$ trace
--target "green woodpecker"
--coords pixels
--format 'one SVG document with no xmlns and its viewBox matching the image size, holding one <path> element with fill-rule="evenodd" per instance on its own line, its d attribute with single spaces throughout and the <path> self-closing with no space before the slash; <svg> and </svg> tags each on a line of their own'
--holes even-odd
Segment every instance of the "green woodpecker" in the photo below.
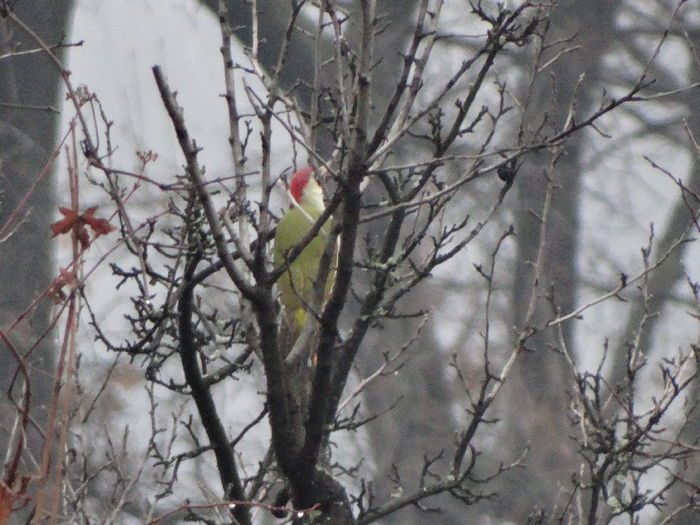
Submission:
<svg viewBox="0 0 700 525">
<path fill-rule="evenodd" d="M 286 262 L 289 251 L 301 241 L 325 209 L 322 189 L 316 180 L 313 166 L 307 166 L 294 173 L 290 181 L 289 190 L 291 201 L 289 209 L 278 223 L 274 242 L 274 264 L 279 266 Z M 325 248 L 329 223 L 326 223 L 319 232 L 305 247 L 278 280 L 279 295 L 285 318 L 293 332 L 298 335 L 305 323 L 308 311 L 313 300 L 314 284 L 319 272 L 319 264 Z M 328 294 L 332 281 L 333 271 L 329 271 L 324 294 Z"/>
</svg>

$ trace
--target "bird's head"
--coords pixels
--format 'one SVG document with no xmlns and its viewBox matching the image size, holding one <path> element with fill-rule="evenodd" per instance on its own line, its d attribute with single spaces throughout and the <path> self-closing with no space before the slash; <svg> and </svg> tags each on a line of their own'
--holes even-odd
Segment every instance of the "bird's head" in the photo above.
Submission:
<svg viewBox="0 0 700 525">
<path fill-rule="evenodd" d="M 307 166 L 294 173 L 290 181 L 289 192 L 291 197 L 295 202 L 299 206 L 308 212 L 320 212 L 324 209 L 323 192 L 315 177 L 314 168 L 311 166 Z M 294 206 L 294 202 L 290 205 Z"/>
</svg>

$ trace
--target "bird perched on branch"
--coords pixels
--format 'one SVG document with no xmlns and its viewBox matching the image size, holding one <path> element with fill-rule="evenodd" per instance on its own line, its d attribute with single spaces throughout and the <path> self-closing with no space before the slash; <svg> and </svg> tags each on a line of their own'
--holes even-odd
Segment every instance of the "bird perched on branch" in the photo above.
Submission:
<svg viewBox="0 0 700 525">
<path fill-rule="evenodd" d="M 325 209 L 322 189 L 316 178 L 316 171 L 311 165 L 294 172 L 289 184 L 290 207 L 278 223 L 276 232 L 273 252 L 275 267 L 288 262 L 288 254 L 293 247 L 300 243 Z M 319 273 L 319 267 L 329 233 L 330 219 L 323 226 L 315 237 L 309 242 L 278 279 L 279 297 L 284 310 L 284 316 L 291 331 L 298 336 L 306 321 L 307 313 L 313 303 L 314 285 Z M 337 248 L 332 258 L 331 268 L 328 272 L 324 289 L 324 298 L 329 293 L 333 278 L 337 255 Z"/>
</svg>

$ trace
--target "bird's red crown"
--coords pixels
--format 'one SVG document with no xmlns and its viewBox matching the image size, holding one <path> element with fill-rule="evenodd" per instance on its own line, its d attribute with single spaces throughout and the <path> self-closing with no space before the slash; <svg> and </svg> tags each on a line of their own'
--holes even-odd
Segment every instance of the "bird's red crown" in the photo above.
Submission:
<svg viewBox="0 0 700 525">
<path fill-rule="evenodd" d="M 289 191 L 293 199 L 298 203 L 300 202 L 303 190 L 313 172 L 313 166 L 307 166 L 295 172 L 291 178 Z"/>
</svg>

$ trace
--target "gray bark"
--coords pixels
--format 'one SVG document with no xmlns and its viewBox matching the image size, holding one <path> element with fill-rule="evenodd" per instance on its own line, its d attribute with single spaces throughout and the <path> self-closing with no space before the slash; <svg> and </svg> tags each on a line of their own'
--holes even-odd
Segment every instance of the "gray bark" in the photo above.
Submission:
<svg viewBox="0 0 700 525">
<path fill-rule="evenodd" d="M 0 103 L 17 107 L 0 106 L 0 227 L 4 226 L 18 208 L 22 199 L 37 179 L 54 149 L 59 118 L 57 111 L 30 109 L 26 106 L 59 108 L 60 73 L 43 53 L 7 57 L 0 60 Z M 51 168 L 49 173 L 38 185 L 14 222 L 13 235 L 0 244 L 0 328 L 4 330 L 20 316 L 52 281 L 53 268 L 49 225 L 55 212 Z M 50 301 L 44 297 L 8 335 L 14 346 L 22 353 L 32 352 L 26 359 L 34 371 L 32 386 L 32 407 L 36 417 L 49 399 L 55 351 L 51 335 L 45 335 L 48 325 Z M 49 45 L 58 44 L 64 37 L 72 2 L 67 0 L 37 0 L 16 3 L 16 13 Z M 0 22 L 0 54 L 38 48 L 35 43 L 9 20 L 3 18 Z M 2 353 L 5 364 L 0 370 L 0 389 L 6 393 L 17 368 L 7 349 L 3 348 Z M 15 414 L 3 395 L 2 426 Z M 21 394 L 21 388 L 16 383 L 13 393 Z"/>
<path fill-rule="evenodd" d="M 558 334 L 547 330 L 528 340 L 501 401 L 509 429 L 503 441 L 503 450 L 511 453 L 529 447 L 525 468 L 510 472 L 507 483 L 528 490 L 502 490 L 497 511 L 503 518 L 517 520 L 529 515 L 551 516 L 552 509 L 566 502 L 570 489 L 571 473 L 575 471 L 576 455 L 569 437 L 572 433 L 567 416 L 568 395 L 571 373 L 562 356 L 554 350 L 560 347 Z M 534 131 L 545 117 L 551 120 L 545 130 L 561 129 L 575 100 L 575 115 L 580 119 L 596 110 L 596 79 L 605 45 L 610 43 L 616 7 L 605 1 L 581 2 L 562 2 L 552 13 L 549 40 L 575 35 L 579 50 L 555 63 L 549 75 L 543 75 L 536 81 L 525 120 Z M 546 243 L 537 293 L 535 316 L 532 321 L 536 327 L 552 316 L 555 308 L 564 313 L 572 311 L 575 305 L 578 282 L 576 260 L 580 238 L 579 207 L 581 190 L 582 154 L 585 149 L 585 134 L 577 134 L 566 142 L 552 173 L 554 187 L 550 212 L 545 228 Z M 517 178 L 516 231 L 517 254 L 513 270 L 515 278 L 512 300 L 512 309 L 515 325 L 522 328 L 533 288 L 534 268 L 540 241 L 541 221 L 548 182 L 545 176 L 552 161 L 552 153 L 540 152 L 523 165 Z M 563 338 L 569 350 L 573 350 L 572 323 L 563 326 Z"/>
</svg>

